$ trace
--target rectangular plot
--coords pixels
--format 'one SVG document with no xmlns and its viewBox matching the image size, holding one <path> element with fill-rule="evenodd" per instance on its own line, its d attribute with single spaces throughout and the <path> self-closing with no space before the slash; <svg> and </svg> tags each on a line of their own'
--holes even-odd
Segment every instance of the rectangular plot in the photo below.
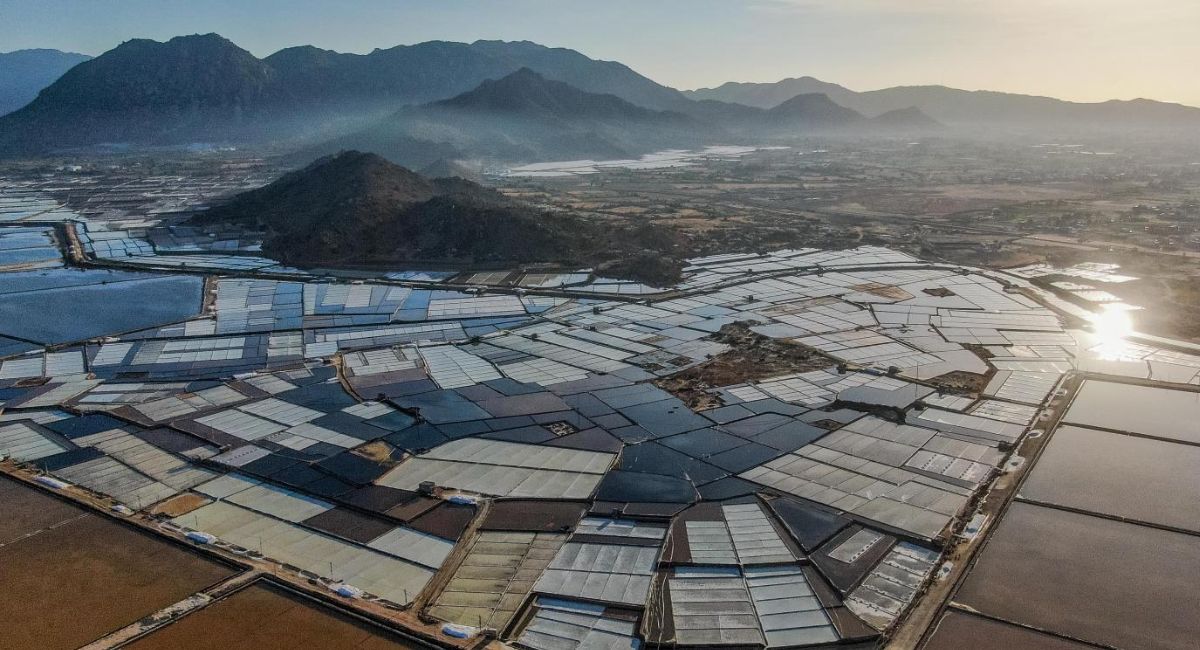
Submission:
<svg viewBox="0 0 1200 650">
<path fill-rule="evenodd" d="M 13 379 L 31 377 L 40 377 L 43 373 L 43 357 L 40 355 L 31 357 L 18 359 L 12 359 L 0 363 L 0 379 Z"/>
<path fill-rule="evenodd" d="M 1053 433 L 1050 441 L 1021 489 L 1020 496 L 1032 500 L 1193 531 L 1200 532 L 1200 483 L 1195 476 L 1200 463 L 1200 447 L 1167 442 L 1071 426 L 1062 426 Z"/>
<path fill-rule="evenodd" d="M 320 442 L 334 445 L 345 448 L 351 448 L 362 444 L 362 440 L 349 436 L 309 423 L 305 423 L 288 429 L 278 434 L 274 434 L 265 439 L 270 440 L 275 436 L 286 435 L 299 437 L 315 443 Z"/>
<path fill-rule="evenodd" d="M 900 616 L 915 597 L 920 586 L 932 572 L 939 557 L 935 551 L 906 542 L 901 542 L 892 548 L 845 601 L 847 607 L 864 621 L 881 631 L 892 625 Z"/>
<path fill-rule="evenodd" d="M 454 547 L 454 543 L 422 532 L 403 527 L 397 527 L 366 544 L 371 547 L 435 569 L 440 567 Z"/>
<path fill-rule="evenodd" d="M 264 555 L 318 575 L 341 581 L 396 603 L 406 603 L 416 596 L 433 575 L 433 571 L 425 567 L 249 510 L 227 502 L 217 501 L 171 521 L 177 525 L 209 533 L 227 542 L 250 549 L 261 550 Z"/>
<path fill-rule="evenodd" d="M 623 538 L 662 540 L 665 536 L 666 530 L 665 526 L 644 523 L 632 520 L 591 517 L 586 517 L 580 521 L 576 529 L 576 534 L 587 534 Z"/>
<path fill-rule="evenodd" d="M 1028 425 L 1036 415 L 1037 408 L 1031 405 L 1015 404 L 994 400 L 981 400 L 974 409 L 969 412 L 973 415 L 1018 425 Z"/>
<path fill-rule="evenodd" d="M 178 648 L 208 649 L 237 647 L 260 642 L 290 648 L 304 648 L 318 640 L 327 647 L 351 647 L 375 650 L 414 650 L 421 646 L 383 628 L 350 616 L 266 581 L 259 581 L 126 646 L 134 650 L 170 650 Z"/>
<path fill-rule="evenodd" d="M 234 574 L 235 569 L 83 509 L 7 479 L 0 479 L 0 518 L 6 543 L 2 552 L 5 589 L 0 594 L 0 619 L 7 622 L 2 645 L 13 648 L 68 649 L 80 647 L 115 629 L 134 622 Z M 52 517 L 28 517 L 29 512 L 52 513 Z"/>
<path fill-rule="evenodd" d="M 38 431 L 35 427 L 23 422 L 17 422 L 0 427 L 0 454 L 21 461 L 32 461 L 59 453 L 68 450 L 67 446 Z"/>
<path fill-rule="evenodd" d="M 227 410 L 197 419 L 196 422 L 247 441 L 259 439 L 286 429 L 286 425 L 268 420 L 237 410 Z"/>
<path fill-rule="evenodd" d="M 1200 577 L 1200 538 L 1188 535 L 1018 502 L 1013 504 L 999 524 L 956 596 L 956 601 L 985 614 L 1094 643 L 1137 650 L 1194 648 L 1195 639 L 1200 637 L 1200 618 L 1196 617 L 1193 594 Z"/>
<path fill-rule="evenodd" d="M 82 446 L 92 446 L 96 448 L 154 479 L 166 484 L 177 490 L 185 490 L 216 477 L 216 473 L 198 466 L 154 446 L 133 435 L 118 429 L 77 439 L 76 443 Z"/>
<path fill-rule="evenodd" d="M 240 406 L 239 410 L 289 426 L 299 425 L 321 417 L 325 413 L 273 398 L 269 398 Z"/>
<path fill-rule="evenodd" d="M 678 567 L 667 581 L 671 606 L 676 642 L 683 645 L 711 644 L 718 639 L 722 642 L 750 645 L 763 645 L 764 638 L 758 623 L 750 593 L 739 570 L 735 568 L 718 568 Z"/>
<path fill-rule="evenodd" d="M 915 424 L 947 432 L 977 437 L 985 440 L 1014 441 L 1023 433 L 1025 426 L 964 413 L 957 413 L 930 408 L 919 412 L 912 421 Z"/>
<path fill-rule="evenodd" d="M 747 565 L 765 563 L 794 561 L 795 557 L 780 537 L 777 531 L 759 505 L 753 504 L 727 505 L 722 508 L 740 565 Z"/>
<path fill-rule="evenodd" d="M 968 647 L 974 650 L 1010 650 L 1014 648 L 1029 650 L 1090 650 L 1092 646 L 1049 635 L 1026 628 L 954 610 L 949 610 L 936 625 L 923 650 L 961 650 Z"/>
<path fill-rule="evenodd" d="M 967 501 L 965 489 L 921 477 L 901 469 L 875 463 L 815 446 L 810 446 L 741 473 L 740 478 L 769 486 L 787 493 L 857 514 L 928 539 L 935 538 Z M 938 488 L 926 483 L 937 483 Z"/>
<path fill-rule="evenodd" d="M 538 598 L 536 605 L 536 613 L 518 638 L 520 645 L 537 650 L 570 650 L 574 648 L 587 648 L 591 650 L 626 650 L 640 646 L 633 621 L 605 616 L 605 607 L 560 599 Z"/>
<path fill-rule="evenodd" d="M 610 602 L 641 607 L 645 604 L 658 551 L 657 547 L 632 546 L 570 542 L 563 546 L 534 586 L 534 590 L 543 593 L 594 601 Z"/>
<path fill-rule="evenodd" d="M 487 361 L 455 346 L 447 346 L 424 347 L 419 350 L 431 378 L 443 389 L 465 387 L 500 378 L 500 373 Z"/>
<path fill-rule="evenodd" d="M 280 487 L 264 484 L 258 484 L 224 498 L 229 502 L 294 523 L 303 521 L 333 508 L 332 504 Z"/>
<path fill-rule="evenodd" d="M 1200 444 L 1200 427 L 1195 423 L 1200 422 L 1200 392 L 1195 392 L 1088 380 L 1083 383 L 1064 420 L 1070 423 L 1138 433 L 1163 438 Z"/>
<path fill-rule="evenodd" d="M 684 530 L 688 547 L 692 562 L 699 564 L 737 564 L 737 556 L 734 551 L 732 539 L 724 522 L 694 521 L 686 521 Z"/>
<path fill-rule="evenodd" d="M 379 485 L 414 490 L 425 480 L 430 480 L 439 486 L 453 487 L 468 491 L 499 496 L 581 499 L 590 496 L 603 477 L 598 474 L 591 474 L 522 468 L 509 466 L 474 464 L 414 457 L 410 459 L 378 480 Z"/>
<path fill-rule="evenodd" d="M 1005 399 L 1033 405 L 1041 404 L 1053 389 L 1059 378 L 1056 374 L 1048 373 L 1013 371 L 1005 370 L 997 373 L 985 390 L 985 394 Z"/>
<path fill-rule="evenodd" d="M 776 567 L 748 568 L 744 570 L 746 581 L 758 615 L 760 625 L 765 635 L 767 647 L 783 647 L 837 642 L 839 636 L 798 566 Z"/>
<path fill-rule="evenodd" d="M 113 459 L 105 456 L 53 471 L 54 475 L 67 481 L 109 496 L 126 505 L 136 509 L 140 509 L 177 494 L 179 490 L 152 479 Z"/>
<path fill-rule="evenodd" d="M 592 493 L 614 458 L 613 454 L 480 439 L 461 439 L 444 444 L 424 455 L 410 458 L 380 478 L 377 484 L 404 489 L 416 489 L 422 481 L 430 480 L 439 485 L 492 495 L 555 498 L 586 498 Z"/>
<path fill-rule="evenodd" d="M 493 627 L 501 630 L 506 626 L 539 574 L 548 564 L 566 539 L 566 535 L 547 533 L 497 532 L 483 531 L 475 540 L 445 588 L 435 599 L 428 610 L 431 615 L 448 621 L 468 625 Z"/>
</svg>

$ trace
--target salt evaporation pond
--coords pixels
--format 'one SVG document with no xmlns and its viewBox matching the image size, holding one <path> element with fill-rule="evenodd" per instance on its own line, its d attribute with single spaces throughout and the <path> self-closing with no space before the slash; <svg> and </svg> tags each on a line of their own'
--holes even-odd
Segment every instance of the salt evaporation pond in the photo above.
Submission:
<svg viewBox="0 0 1200 650">
<path fill-rule="evenodd" d="M 753 146 L 712 146 L 699 150 L 669 150 L 647 154 L 637 159 L 597 161 L 588 159 L 580 160 L 533 163 L 505 170 L 501 175 L 508 176 L 531 177 L 549 177 L 592 174 L 611 169 L 645 170 L 685 166 L 692 165 L 694 160 L 708 158 L 736 158 L 761 149 Z"/>
<path fill-rule="evenodd" d="M 169 276 L 122 271 L 65 269 L 0 274 L 0 334 L 50 344 L 68 342 L 176 322 L 197 314 L 201 308 L 202 279 L 194 276 Z"/>
</svg>

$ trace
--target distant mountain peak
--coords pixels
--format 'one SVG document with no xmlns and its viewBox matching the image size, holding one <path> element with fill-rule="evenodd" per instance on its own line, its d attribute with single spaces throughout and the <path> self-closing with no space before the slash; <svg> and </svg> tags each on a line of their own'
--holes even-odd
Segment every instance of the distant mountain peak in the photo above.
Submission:
<svg viewBox="0 0 1200 650">
<path fill-rule="evenodd" d="M 517 45 L 530 47 L 534 47 L 540 49 L 564 49 L 562 48 L 553 48 L 528 40 L 507 41 L 502 39 L 478 39 L 469 44 L 473 46 L 478 45 Z"/>
<path fill-rule="evenodd" d="M 800 94 L 824 94 L 840 105 L 841 97 L 854 92 L 837 84 L 826 82 L 811 76 L 785 78 L 776 82 L 764 83 L 742 82 L 727 82 L 715 88 L 702 88 L 685 93 L 690 99 L 703 100 L 708 99 L 741 104 L 761 108 L 770 109 Z"/>
<path fill-rule="evenodd" d="M 701 88 L 684 94 L 693 100 L 713 100 L 769 109 L 801 92 L 821 92 L 837 103 L 867 116 L 875 116 L 883 122 L 917 118 L 911 113 L 888 114 L 916 107 L 927 117 L 942 124 L 955 125 L 1006 125 L 1024 128 L 1081 129 L 1101 127 L 1110 128 L 1193 129 L 1200 125 L 1200 108 L 1146 99 L 1090 103 L 1065 101 L 1050 97 L 983 90 L 961 90 L 942 85 L 910 85 L 860 92 L 805 76 L 784 79 L 774 83 L 749 83 L 729 82 L 715 88 Z"/>
<path fill-rule="evenodd" d="M 881 129 L 901 131 L 931 131 L 945 128 L 943 124 L 928 115 L 916 106 L 891 110 L 870 119 L 871 125 Z"/>
<path fill-rule="evenodd" d="M 779 104 L 774 108 L 783 111 L 799 108 L 816 107 L 826 107 L 839 106 L 827 95 L 823 93 L 801 93 Z"/>
<path fill-rule="evenodd" d="M 522 67 L 517 70 L 498 79 L 483 81 L 480 87 L 510 87 L 520 89 L 539 88 L 556 85 L 571 87 L 564 82 L 557 82 L 551 81 L 528 67 Z"/>
<path fill-rule="evenodd" d="M 136 38 L 127 40 L 119 44 L 113 49 L 101 55 L 96 59 L 123 52 L 150 49 L 161 51 L 180 51 L 205 52 L 226 51 L 243 53 L 253 59 L 252 54 L 237 45 L 230 40 L 216 33 L 210 33 L 200 34 L 195 34 L 175 36 L 165 41 L 158 41 L 147 38 Z"/>
<path fill-rule="evenodd" d="M 84 59 L 92 58 L 88 55 L 70 51 L 66 51 L 50 48 L 26 48 L 7 52 L 0 52 L 0 56 L 18 55 L 31 56 L 55 56 L 76 57 Z"/>
<path fill-rule="evenodd" d="M 375 153 L 355 150 L 345 150 L 320 158 L 314 161 L 301 170 L 299 174 L 305 174 L 320 170 L 324 173 L 342 174 L 349 173 L 362 177 L 366 177 L 377 171 L 392 175 L 410 184 L 417 185 L 423 188 L 427 185 L 424 178 L 408 169 L 393 163 Z"/>
<path fill-rule="evenodd" d="M 523 67 L 501 78 L 483 81 L 478 87 L 452 98 L 433 103 L 432 107 L 483 111 L 502 114 L 518 114 L 565 120 L 601 117 L 611 119 L 654 119 L 668 114 L 636 106 L 614 95 L 589 93 L 564 82 L 549 79 L 527 67 Z"/>
<path fill-rule="evenodd" d="M 11 51 L 7 53 L 0 53 L 0 116 L 20 108 L 34 100 L 40 91 L 47 87 L 73 67 L 92 58 L 82 54 L 43 48 Z"/>
<path fill-rule="evenodd" d="M 775 120 L 784 120 L 818 126 L 838 126 L 852 124 L 864 120 L 863 116 L 857 112 L 838 104 L 823 93 L 803 93 L 795 96 L 769 110 L 768 114 Z"/>
<path fill-rule="evenodd" d="M 173 37 L 165 42 L 168 44 L 177 43 L 209 43 L 227 45 L 238 47 L 230 40 L 215 32 L 209 32 L 207 33 L 195 33 L 188 35 L 181 35 Z"/>
<path fill-rule="evenodd" d="M 339 55 L 337 51 L 317 47 L 313 45 L 298 45 L 281 49 L 267 57 L 267 59 L 289 54 L 320 55 Z M 377 48 L 375 51 L 379 51 Z"/>
<path fill-rule="evenodd" d="M 121 60 L 125 57 L 146 57 L 141 63 L 162 66 L 187 60 L 201 65 L 212 62 L 211 57 L 232 58 L 248 62 L 261 63 L 253 54 L 220 35 L 215 33 L 176 36 L 164 42 L 141 38 L 127 40 L 88 63 L 97 64 Z"/>
</svg>

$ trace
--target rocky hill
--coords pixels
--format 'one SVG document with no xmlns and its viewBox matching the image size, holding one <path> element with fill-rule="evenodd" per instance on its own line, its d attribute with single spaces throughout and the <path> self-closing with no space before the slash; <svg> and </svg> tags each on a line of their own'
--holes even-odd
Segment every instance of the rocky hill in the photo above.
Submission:
<svg viewBox="0 0 1200 650">
<path fill-rule="evenodd" d="M 263 187 L 243 193 L 193 219 L 201 227 L 238 226 L 265 232 L 264 252 L 285 263 L 305 267 L 325 266 L 402 268 L 406 264 L 434 263 L 467 266 L 500 266 L 527 263 L 558 263 L 570 268 L 592 265 L 619 265 L 624 277 L 658 283 L 672 281 L 679 273 L 674 237 L 648 233 L 636 226 L 606 227 L 568 215 L 548 213 L 508 198 L 491 189 L 460 178 L 428 179 L 371 153 L 347 151 L 318 160 Z M 655 258 L 654 265 L 638 265 L 641 258 Z"/>
<path fill-rule="evenodd" d="M 824 94 L 818 93 L 808 93 L 795 96 L 767 111 L 771 123 L 793 127 L 808 127 L 825 129 L 850 127 L 861 123 L 865 118 L 857 112 L 837 104 Z"/>
</svg>

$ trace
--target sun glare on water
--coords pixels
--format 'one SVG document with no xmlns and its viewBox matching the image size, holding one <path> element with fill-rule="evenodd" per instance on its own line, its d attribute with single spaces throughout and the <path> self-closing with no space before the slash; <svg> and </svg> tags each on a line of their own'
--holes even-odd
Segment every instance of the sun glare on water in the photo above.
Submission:
<svg viewBox="0 0 1200 650">
<path fill-rule="evenodd" d="M 1133 323 L 1128 310 L 1114 305 L 1109 305 L 1091 317 L 1091 328 L 1094 334 L 1100 339 L 1102 344 L 1115 344 L 1123 342 L 1127 336 L 1133 332 Z"/>
</svg>

